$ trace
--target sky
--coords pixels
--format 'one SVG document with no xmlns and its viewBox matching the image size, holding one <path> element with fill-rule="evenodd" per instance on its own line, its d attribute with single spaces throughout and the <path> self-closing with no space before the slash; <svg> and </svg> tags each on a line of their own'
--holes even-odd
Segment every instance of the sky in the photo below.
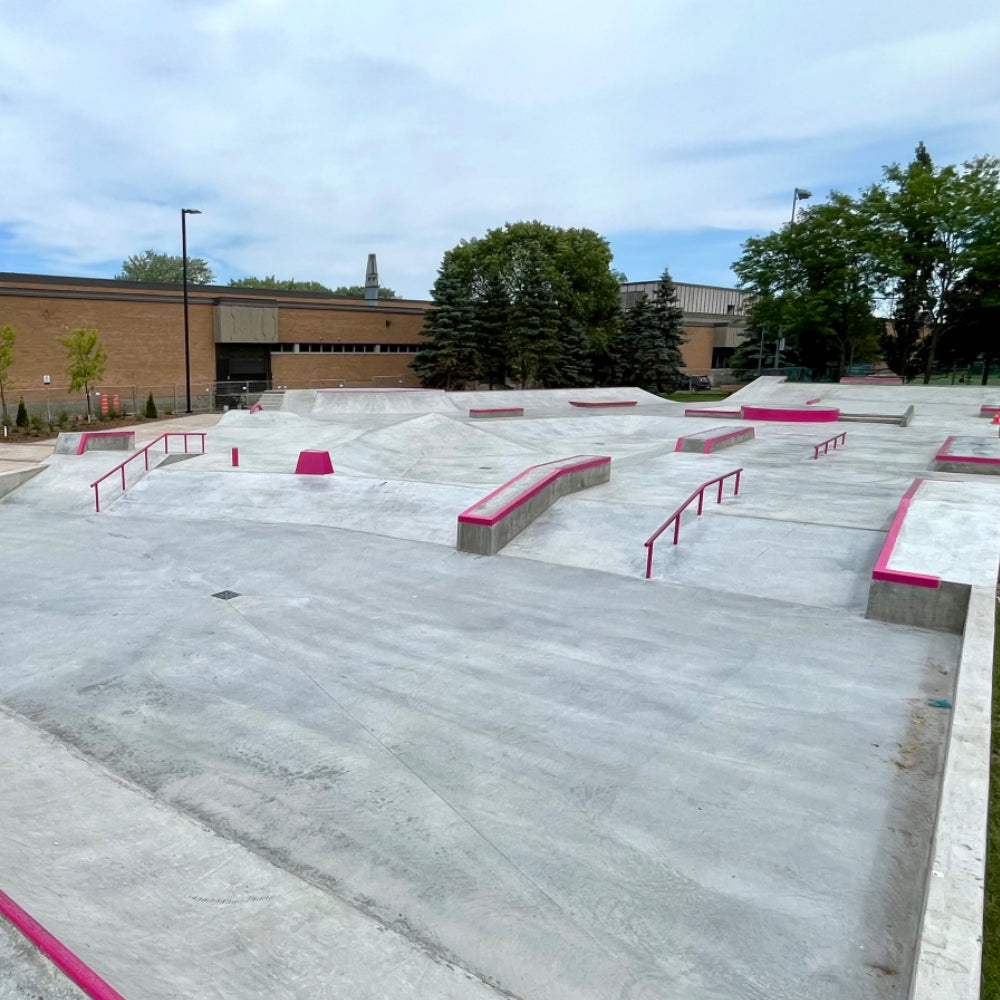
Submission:
<svg viewBox="0 0 1000 1000">
<path fill-rule="evenodd" d="M 654 280 L 666 266 L 676 280 L 729 286 L 742 241 L 788 221 L 794 187 L 808 188 L 816 201 L 835 189 L 853 193 L 879 179 L 883 164 L 908 161 L 920 139 L 941 165 L 1000 151 L 1000 5 L 993 0 L 842 0 L 837 5 L 806 0 L 620 0 L 615 4 L 583 0 L 371 0 L 353 3 L 310 0 L 0 0 L 0 271 L 112 278 L 126 256 L 149 248 L 179 255 L 181 207 L 203 212 L 188 219 L 188 253 L 208 260 L 219 283 L 248 275 L 315 280 L 331 286 L 363 283 L 367 253 L 377 252 L 381 282 L 409 298 L 427 298 L 445 250 L 507 222 L 533 218 L 556 226 L 592 228 L 609 240 L 617 267 L 632 280 Z"/>
</svg>

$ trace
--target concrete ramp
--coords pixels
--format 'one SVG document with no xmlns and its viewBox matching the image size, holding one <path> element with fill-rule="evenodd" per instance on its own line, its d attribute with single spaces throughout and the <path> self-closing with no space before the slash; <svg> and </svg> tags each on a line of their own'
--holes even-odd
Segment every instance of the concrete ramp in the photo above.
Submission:
<svg viewBox="0 0 1000 1000">
<path fill-rule="evenodd" d="M 323 420 L 349 413 L 360 414 L 401 413 L 457 413 L 457 408 L 442 390 L 426 389 L 315 389 L 315 396 L 309 415 L 315 419 Z"/>
</svg>

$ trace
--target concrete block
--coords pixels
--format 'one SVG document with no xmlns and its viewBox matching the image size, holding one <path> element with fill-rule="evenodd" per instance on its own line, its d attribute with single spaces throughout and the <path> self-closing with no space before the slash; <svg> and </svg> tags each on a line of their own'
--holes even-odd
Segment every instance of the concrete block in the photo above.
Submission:
<svg viewBox="0 0 1000 1000">
<path fill-rule="evenodd" d="M 44 470 L 44 464 L 32 467 L 19 469 L 0 473 L 0 497 L 6 496 Z"/>
<path fill-rule="evenodd" d="M 86 451 L 107 450 L 135 450 L 135 431 L 84 431 L 82 432 L 61 432 L 58 436 L 54 450 L 55 454 L 82 454 Z"/>
<path fill-rule="evenodd" d="M 755 435 L 755 428 L 747 426 L 734 430 L 718 427 L 709 429 L 695 434 L 682 436 L 677 439 L 675 451 L 680 452 L 692 452 L 707 454 L 720 450 L 754 439 Z"/>
<path fill-rule="evenodd" d="M 295 473 L 302 475 L 326 475 L 335 473 L 329 451 L 303 450 L 299 454 Z"/>
<path fill-rule="evenodd" d="M 936 588 L 873 579 L 870 585 L 865 618 L 897 624 L 944 631 L 956 634 L 962 633 L 968 607 L 971 585 L 941 580 Z"/>
<path fill-rule="evenodd" d="M 456 546 L 459 551 L 493 556 L 560 497 L 610 480 L 611 458 L 606 456 L 579 455 L 566 459 L 531 467 L 459 515 Z"/>
</svg>

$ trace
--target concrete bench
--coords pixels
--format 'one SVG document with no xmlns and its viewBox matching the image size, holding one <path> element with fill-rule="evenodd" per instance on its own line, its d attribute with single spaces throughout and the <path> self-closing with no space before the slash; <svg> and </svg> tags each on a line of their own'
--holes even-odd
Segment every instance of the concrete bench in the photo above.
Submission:
<svg viewBox="0 0 1000 1000">
<path fill-rule="evenodd" d="M 484 555 L 494 555 L 560 497 L 610 480 L 611 458 L 606 456 L 578 455 L 530 467 L 458 515 L 457 550 Z"/>
<path fill-rule="evenodd" d="M 733 446 L 755 438 L 755 429 L 751 427 L 741 427 L 735 430 L 720 427 L 716 427 L 694 434 L 678 437 L 674 452 L 692 452 L 707 454 Z"/>
<path fill-rule="evenodd" d="M 135 431 L 86 431 L 84 432 L 63 432 L 58 435 L 54 453 L 59 454 L 82 454 L 86 451 L 105 450 L 135 450 Z"/>
<path fill-rule="evenodd" d="M 523 416 L 524 411 L 523 407 L 505 407 L 501 408 L 469 408 L 469 416 L 473 418 L 489 418 L 519 416 Z"/>
</svg>

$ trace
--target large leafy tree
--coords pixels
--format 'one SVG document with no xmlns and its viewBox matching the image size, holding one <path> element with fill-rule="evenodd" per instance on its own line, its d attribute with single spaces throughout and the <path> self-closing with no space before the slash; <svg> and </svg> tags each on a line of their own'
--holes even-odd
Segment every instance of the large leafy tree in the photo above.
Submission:
<svg viewBox="0 0 1000 1000">
<path fill-rule="evenodd" d="M 618 282 L 610 268 L 612 257 L 607 241 L 591 230 L 558 228 L 536 221 L 508 224 L 477 239 L 463 241 L 447 253 L 441 272 L 458 274 L 471 313 L 463 312 L 477 347 L 477 379 L 497 387 L 512 381 L 521 386 L 540 385 L 550 386 L 589 384 L 594 377 L 594 359 L 606 355 L 618 324 Z M 426 355 L 413 365 L 427 385 L 442 381 L 434 372 L 434 347 L 430 344 Z M 425 332 L 432 338 L 440 335 L 432 323 Z M 439 289 L 436 283 L 433 301 L 440 308 Z M 448 306 L 455 315 L 455 302 Z"/>
<path fill-rule="evenodd" d="M 67 366 L 66 371 L 71 392 L 83 388 L 85 392 L 88 419 L 91 415 L 90 387 L 103 376 L 107 360 L 107 354 L 100 346 L 98 330 L 93 328 L 77 328 L 57 340 L 66 350 Z"/>
<path fill-rule="evenodd" d="M 14 358 L 13 350 L 16 342 L 16 333 L 12 326 L 7 325 L 0 327 L 0 424 L 7 425 L 8 421 L 8 415 L 6 399 L 6 389 L 10 386 L 9 374 Z"/>
<path fill-rule="evenodd" d="M 157 252 L 150 249 L 138 254 L 131 255 L 123 261 L 121 272 L 115 276 L 116 280 L 170 283 L 182 284 L 183 278 L 183 257 Z M 190 284 L 211 285 L 215 280 L 213 272 L 205 260 L 197 257 L 187 257 L 187 279 Z"/>
</svg>

